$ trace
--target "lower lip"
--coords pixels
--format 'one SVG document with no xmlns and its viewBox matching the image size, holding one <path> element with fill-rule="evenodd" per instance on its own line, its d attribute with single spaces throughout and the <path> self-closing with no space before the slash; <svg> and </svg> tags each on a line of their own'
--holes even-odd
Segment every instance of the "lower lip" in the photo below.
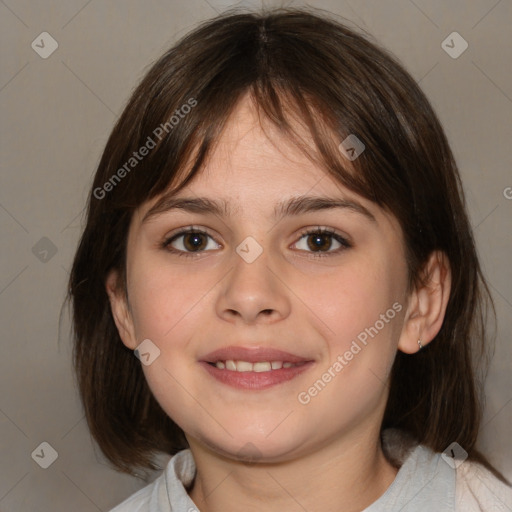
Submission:
<svg viewBox="0 0 512 512">
<path fill-rule="evenodd" d="M 210 375 L 219 381 L 234 388 L 252 390 L 263 390 L 285 382 L 291 380 L 309 369 L 313 365 L 313 361 L 309 361 L 301 365 L 264 372 L 240 372 L 222 369 L 202 361 L 200 363 Z"/>
</svg>

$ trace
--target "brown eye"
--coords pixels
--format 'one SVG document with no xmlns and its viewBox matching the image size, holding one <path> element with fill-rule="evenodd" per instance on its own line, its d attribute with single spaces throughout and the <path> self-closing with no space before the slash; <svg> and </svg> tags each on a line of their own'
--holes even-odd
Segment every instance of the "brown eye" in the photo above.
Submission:
<svg viewBox="0 0 512 512">
<path fill-rule="evenodd" d="M 179 232 L 163 242 L 163 247 L 172 252 L 180 254 L 194 253 L 198 253 L 220 248 L 220 247 L 208 233 L 195 229 L 190 229 Z"/>
<path fill-rule="evenodd" d="M 294 248 L 311 253 L 315 253 L 321 256 L 325 253 L 325 256 L 333 255 L 351 247 L 352 247 L 351 243 L 346 239 L 333 231 L 320 228 L 315 230 L 303 232 L 299 240 L 294 246 Z"/>
<path fill-rule="evenodd" d="M 323 233 L 314 233 L 316 234 L 311 234 L 307 236 L 307 243 L 309 248 L 313 251 L 326 251 L 330 249 L 332 245 L 333 240 L 332 239 L 332 235 L 327 234 Z"/>
<path fill-rule="evenodd" d="M 189 233 L 183 236 L 183 245 L 187 251 L 193 252 L 201 250 L 205 248 L 207 244 L 207 238 L 204 234 L 198 233 Z"/>
</svg>

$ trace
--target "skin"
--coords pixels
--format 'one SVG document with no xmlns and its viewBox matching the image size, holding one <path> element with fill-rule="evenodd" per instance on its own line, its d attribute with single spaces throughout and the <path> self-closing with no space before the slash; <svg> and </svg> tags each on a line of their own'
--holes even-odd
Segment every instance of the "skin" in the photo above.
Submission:
<svg viewBox="0 0 512 512">
<path fill-rule="evenodd" d="M 398 472 L 384 457 L 378 436 L 388 394 L 389 373 L 397 350 L 416 353 L 419 337 L 425 346 L 440 330 L 451 284 L 448 266 L 442 255 L 433 254 L 427 266 L 430 280 L 424 288 L 408 290 L 403 235 L 395 217 L 335 182 L 268 123 L 262 126 L 248 96 L 236 108 L 204 170 L 177 196 L 227 201 L 232 215 L 171 210 L 142 220 L 158 198 L 142 205 L 133 216 L 127 244 L 127 298 L 118 283 L 117 272 L 112 272 L 106 283 L 116 323 L 124 344 L 134 350 L 144 339 L 150 339 L 162 352 L 151 365 L 142 367 L 150 387 L 163 409 L 185 432 L 197 465 L 197 475 L 189 494 L 202 512 L 246 510 L 287 510 L 360 511 L 376 500 L 390 485 Z M 277 348 L 315 361 L 312 367 L 292 380 L 264 390 L 238 390 L 213 380 L 197 361 L 208 352 L 231 345 Z M 297 401 L 298 393 L 308 390 L 351 344 L 360 332 L 373 325 L 396 302 L 403 307 L 306 406 Z M 375 219 L 347 207 L 273 218 L 275 204 L 302 195 L 350 200 L 366 208 Z M 163 241 L 189 226 L 208 232 L 202 251 L 182 258 L 161 245 Z M 302 231 L 329 228 L 350 241 L 348 249 L 327 236 L 327 252 L 312 251 Z M 254 237 L 264 252 L 250 264 L 237 255 L 236 248 L 248 236 Z M 185 251 L 183 236 L 173 241 L 172 248 Z M 240 454 L 251 452 L 258 462 L 250 465 Z"/>
</svg>

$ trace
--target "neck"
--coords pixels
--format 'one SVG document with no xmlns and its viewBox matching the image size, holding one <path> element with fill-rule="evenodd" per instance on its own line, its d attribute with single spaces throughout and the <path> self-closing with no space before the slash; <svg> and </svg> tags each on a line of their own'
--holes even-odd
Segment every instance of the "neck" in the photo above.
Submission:
<svg viewBox="0 0 512 512">
<path fill-rule="evenodd" d="M 233 512 L 242 509 L 250 512 L 264 509 L 269 512 L 287 510 L 321 510 L 325 512 L 359 512 L 378 499 L 394 480 L 397 471 L 387 460 L 382 451 L 378 431 L 359 432 L 315 448 L 312 452 L 285 462 L 248 464 L 221 457 L 194 441 L 190 445 L 197 467 L 197 472 L 190 496 L 202 512 Z"/>
</svg>

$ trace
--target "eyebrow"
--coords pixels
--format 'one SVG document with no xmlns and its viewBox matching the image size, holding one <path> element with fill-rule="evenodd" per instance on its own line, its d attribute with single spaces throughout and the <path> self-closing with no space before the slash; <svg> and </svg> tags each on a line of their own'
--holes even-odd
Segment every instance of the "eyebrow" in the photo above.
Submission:
<svg viewBox="0 0 512 512">
<path fill-rule="evenodd" d="M 368 209 L 358 202 L 353 200 L 324 197 L 314 196 L 298 196 L 282 202 L 278 203 L 274 209 L 274 220 L 280 219 L 286 216 L 291 216 L 331 209 L 346 209 L 355 213 L 361 214 L 371 221 L 376 223 L 376 218 Z M 149 221 L 152 218 L 160 214 L 175 210 L 182 210 L 190 213 L 205 214 L 213 214 L 222 217 L 230 217 L 234 213 L 229 204 L 223 200 L 216 200 L 203 197 L 174 197 L 171 195 L 164 195 L 144 216 L 142 223 Z"/>
</svg>

